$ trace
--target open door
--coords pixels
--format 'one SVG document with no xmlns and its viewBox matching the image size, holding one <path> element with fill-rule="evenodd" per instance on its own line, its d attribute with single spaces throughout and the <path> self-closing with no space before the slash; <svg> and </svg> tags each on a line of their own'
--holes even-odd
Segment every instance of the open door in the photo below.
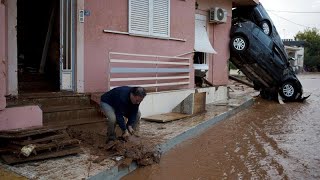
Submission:
<svg viewBox="0 0 320 180">
<path fill-rule="evenodd" d="M 75 72 L 74 68 L 75 56 L 75 36 L 76 12 L 75 14 L 76 1 L 74 0 L 60 0 L 60 90 L 64 90 L 71 91 L 75 90 L 74 77 Z"/>
</svg>

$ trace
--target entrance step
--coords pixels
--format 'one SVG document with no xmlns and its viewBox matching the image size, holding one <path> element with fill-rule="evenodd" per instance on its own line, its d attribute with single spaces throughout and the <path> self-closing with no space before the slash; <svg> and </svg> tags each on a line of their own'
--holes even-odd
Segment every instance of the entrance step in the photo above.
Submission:
<svg viewBox="0 0 320 180">
<path fill-rule="evenodd" d="M 8 106 L 38 105 L 42 109 L 43 113 L 43 125 L 56 126 L 73 125 L 90 123 L 103 122 L 105 121 L 103 116 L 98 107 L 90 102 L 90 94 L 80 94 L 68 92 L 50 92 L 48 93 L 32 93 L 22 94 L 17 97 L 7 97 L 7 102 Z"/>
<path fill-rule="evenodd" d="M 7 102 L 8 106 L 25 105 L 38 105 L 41 107 L 48 107 L 64 105 L 90 105 L 90 96 L 86 94 L 78 94 L 67 92 L 50 92 L 48 93 L 28 93 L 19 95 L 17 98 L 7 98 Z"/>
<path fill-rule="evenodd" d="M 98 111 L 94 106 L 86 105 L 68 105 L 66 106 L 60 106 L 44 107 L 40 108 L 43 110 L 43 121 L 56 121 L 67 119 L 72 119 L 87 118 L 100 116 Z"/>
</svg>

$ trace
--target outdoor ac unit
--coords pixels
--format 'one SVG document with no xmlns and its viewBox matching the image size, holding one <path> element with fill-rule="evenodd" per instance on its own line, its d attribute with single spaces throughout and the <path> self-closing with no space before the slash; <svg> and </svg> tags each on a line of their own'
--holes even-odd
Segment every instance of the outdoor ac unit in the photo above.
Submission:
<svg viewBox="0 0 320 180">
<path fill-rule="evenodd" d="M 227 10 L 226 10 L 222 8 L 216 7 L 211 9 L 210 8 L 209 21 L 211 23 L 226 23 L 227 19 Z"/>
</svg>

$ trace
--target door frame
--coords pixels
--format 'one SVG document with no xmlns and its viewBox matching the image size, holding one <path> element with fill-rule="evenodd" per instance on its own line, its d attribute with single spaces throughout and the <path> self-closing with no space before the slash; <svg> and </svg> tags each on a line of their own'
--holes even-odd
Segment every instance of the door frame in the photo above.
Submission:
<svg viewBox="0 0 320 180">
<path fill-rule="evenodd" d="M 7 86 L 6 95 L 18 95 L 18 72 L 17 74 L 18 69 L 17 38 L 17 28 L 16 30 L 17 22 L 17 0 L 11 0 L 7 2 L 6 10 L 7 26 L 7 53 L 8 59 L 7 68 L 8 72 L 7 77 Z M 75 7 L 76 11 L 75 20 L 76 27 L 75 38 L 75 53 L 74 57 L 75 61 L 75 65 L 73 70 L 74 78 L 73 76 L 74 82 L 74 86 L 73 91 L 80 93 L 84 93 L 84 23 L 79 22 L 78 18 L 78 12 L 84 9 L 84 0 L 76 0 Z"/>
</svg>

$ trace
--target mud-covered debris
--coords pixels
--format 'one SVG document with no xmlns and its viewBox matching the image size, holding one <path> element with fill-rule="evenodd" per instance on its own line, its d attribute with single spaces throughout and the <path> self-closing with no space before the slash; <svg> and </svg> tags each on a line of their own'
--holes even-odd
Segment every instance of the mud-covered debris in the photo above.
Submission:
<svg viewBox="0 0 320 180">
<path fill-rule="evenodd" d="M 123 161 L 129 162 L 128 158 L 132 161 L 136 161 L 138 165 L 143 166 L 145 166 L 160 162 L 160 159 L 161 155 L 159 151 L 155 150 L 152 146 L 148 146 L 147 144 L 142 144 L 144 143 L 135 139 L 129 139 L 128 141 L 116 140 L 114 146 L 109 150 L 118 155 L 119 156 L 124 156 L 125 160 Z M 127 164 L 128 163 L 126 163 L 122 162 L 121 166 L 123 166 Z M 131 161 L 129 164 L 130 165 Z"/>
<path fill-rule="evenodd" d="M 129 167 L 133 160 L 132 158 L 125 158 L 121 163 L 119 166 L 119 168 L 124 168 Z"/>
</svg>

